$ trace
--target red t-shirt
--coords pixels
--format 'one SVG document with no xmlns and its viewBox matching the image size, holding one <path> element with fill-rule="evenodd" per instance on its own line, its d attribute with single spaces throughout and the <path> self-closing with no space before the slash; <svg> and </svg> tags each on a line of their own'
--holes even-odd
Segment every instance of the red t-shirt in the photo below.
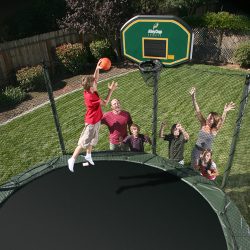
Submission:
<svg viewBox="0 0 250 250">
<path fill-rule="evenodd" d="M 205 166 L 201 164 L 200 169 L 201 175 L 209 179 L 210 180 L 215 180 L 216 178 L 216 176 L 213 176 L 212 174 L 212 176 L 208 174 L 206 166 Z M 214 164 L 216 163 L 212 161 L 212 163 L 209 169 L 211 172 L 212 173 L 214 173 L 217 168 L 216 164 Z"/>
<path fill-rule="evenodd" d="M 122 110 L 119 114 L 115 114 L 111 111 L 109 112 L 108 112 L 103 115 L 102 122 L 103 124 L 107 125 L 110 133 L 109 137 L 110 143 L 115 144 L 120 144 L 118 143 L 123 141 L 123 140 L 127 135 L 128 129 L 128 125 L 130 125 L 132 124 L 132 120 L 130 115 L 129 112 L 123 111 Z"/>
<path fill-rule="evenodd" d="M 97 92 L 92 93 L 88 91 L 84 90 L 83 94 L 86 107 L 85 122 L 86 123 L 91 124 L 95 124 L 100 121 L 103 115 L 101 107 L 101 100 Z"/>
</svg>

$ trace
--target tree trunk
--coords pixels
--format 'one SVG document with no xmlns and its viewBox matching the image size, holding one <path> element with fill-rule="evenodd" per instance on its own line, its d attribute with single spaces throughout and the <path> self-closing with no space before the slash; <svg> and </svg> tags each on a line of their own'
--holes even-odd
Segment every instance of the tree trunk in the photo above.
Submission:
<svg viewBox="0 0 250 250">
<path fill-rule="evenodd" d="M 111 44 L 113 51 L 114 51 L 117 62 L 121 62 L 121 58 L 122 60 L 121 55 L 120 40 L 116 38 L 115 38 L 111 40 Z"/>
</svg>

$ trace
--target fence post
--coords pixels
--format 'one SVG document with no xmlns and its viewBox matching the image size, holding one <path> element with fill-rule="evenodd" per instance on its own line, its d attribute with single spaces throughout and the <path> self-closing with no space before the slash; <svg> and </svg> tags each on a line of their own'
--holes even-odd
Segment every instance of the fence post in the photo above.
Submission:
<svg viewBox="0 0 250 250">
<path fill-rule="evenodd" d="M 239 137 L 239 134 L 241 126 L 242 121 L 246 107 L 250 90 L 250 75 L 249 73 L 246 77 L 245 85 L 243 89 L 242 99 L 241 100 L 238 117 L 236 121 L 236 125 L 235 127 L 233 136 L 230 149 L 229 158 L 224 172 L 223 177 L 221 188 L 224 189 L 226 185 L 228 177 L 229 176 L 233 161 L 237 142 Z"/>
<path fill-rule="evenodd" d="M 220 63 L 222 60 L 221 61 L 222 47 L 222 42 L 224 34 L 224 30 L 223 29 L 219 31 L 219 40 L 217 45 L 218 47 L 217 59 Z"/>
<path fill-rule="evenodd" d="M 67 154 L 66 153 L 64 142 L 58 116 L 57 112 L 52 88 L 50 79 L 47 65 L 43 62 L 43 70 L 46 87 L 48 94 L 50 102 L 53 115 L 56 128 L 58 136 L 61 149 L 63 155 Z"/>
</svg>

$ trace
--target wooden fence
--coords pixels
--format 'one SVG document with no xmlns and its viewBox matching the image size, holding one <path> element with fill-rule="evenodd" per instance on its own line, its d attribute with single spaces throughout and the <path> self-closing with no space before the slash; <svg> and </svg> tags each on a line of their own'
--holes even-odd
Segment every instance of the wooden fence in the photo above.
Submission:
<svg viewBox="0 0 250 250">
<path fill-rule="evenodd" d="M 29 66 L 35 66 L 39 64 L 44 60 L 49 66 L 52 65 L 53 58 L 52 57 L 52 52 L 54 48 L 62 44 L 67 43 L 71 43 L 82 42 L 82 36 L 75 32 L 62 30 L 58 30 L 60 31 L 51 32 L 30 37 L 0 44 L 0 86 L 6 84 L 6 82 L 10 82 L 14 75 L 17 70 L 24 67 Z"/>
</svg>

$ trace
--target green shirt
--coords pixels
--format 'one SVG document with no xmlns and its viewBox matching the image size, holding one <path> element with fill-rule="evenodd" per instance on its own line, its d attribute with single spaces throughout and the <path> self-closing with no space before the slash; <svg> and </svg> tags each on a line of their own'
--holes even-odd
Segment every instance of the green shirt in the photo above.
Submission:
<svg viewBox="0 0 250 250">
<path fill-rule="evenodd" d="M 170 134 L 168 134 L 164 136 L 164 140 L 169 141 L 169 159 L 174 160 L 178 162 L 184 159 L 184 144 L 188 141 L 186 140 L 185 140 L 183 135 L 182 133 L 178 136 L 180 137 L 175 138 L 174 135 Z"/>
</svg>

